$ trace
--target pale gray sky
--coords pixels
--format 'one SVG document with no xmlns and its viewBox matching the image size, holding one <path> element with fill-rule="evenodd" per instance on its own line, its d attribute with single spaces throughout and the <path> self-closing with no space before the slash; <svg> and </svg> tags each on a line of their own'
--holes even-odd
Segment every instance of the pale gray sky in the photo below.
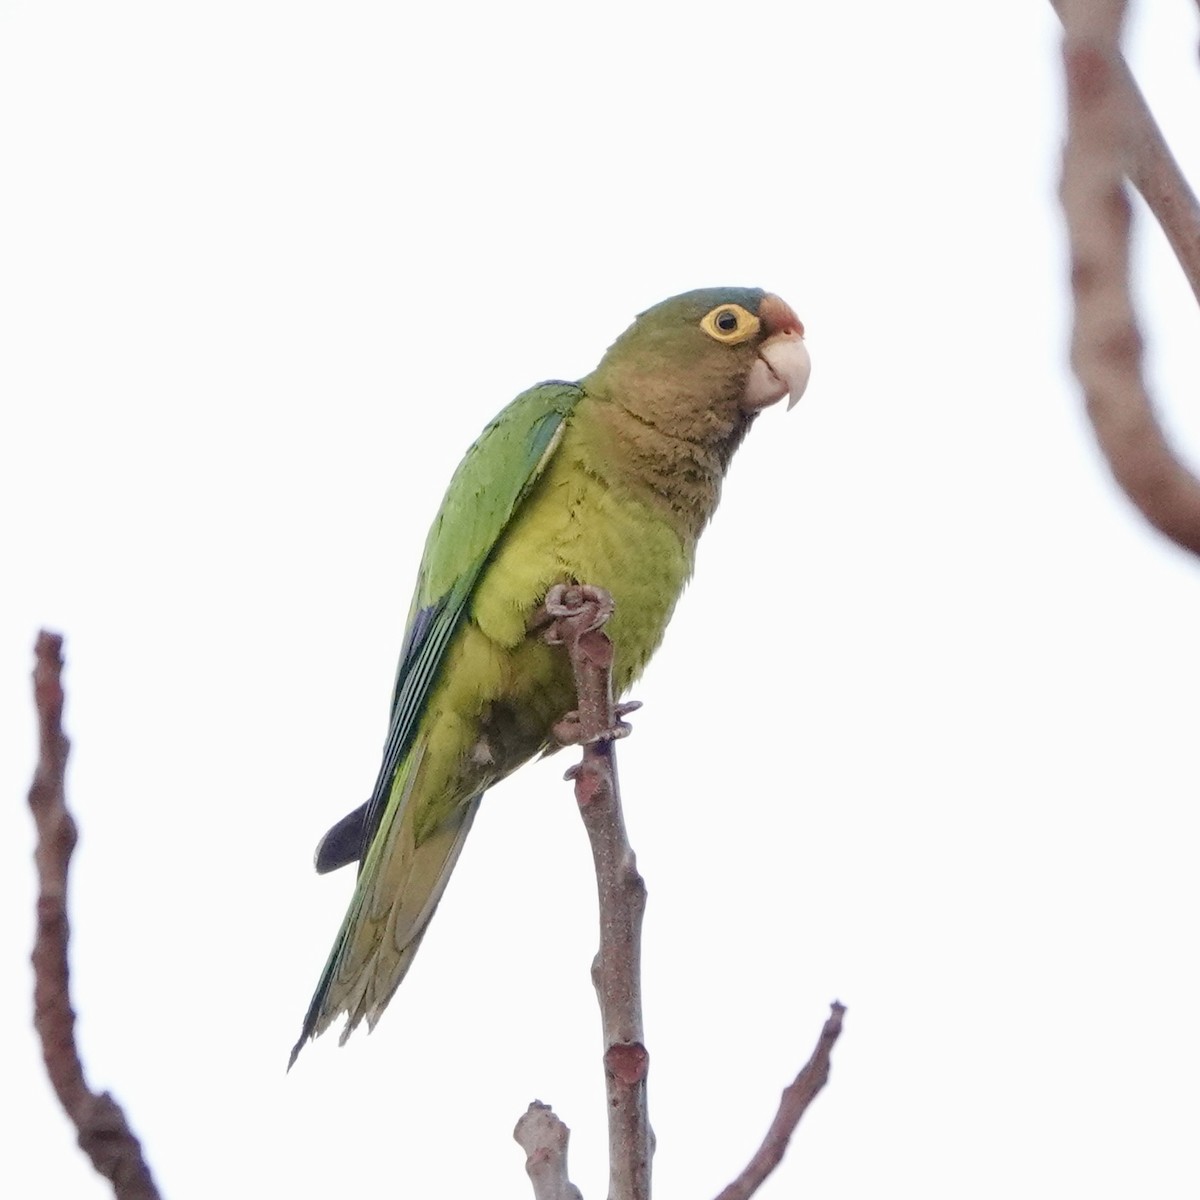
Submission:
<svg viewBox="0 0 1200 1200">
<path fill-rule="evenodd" d="M 89 1076 L 121 1098 L 172 1200 L 224 1195 L 529 1195 L 512 1124 L 536 1096 L 573 1126 L 573 1174 L 589 1198 L 605 1192 L 600 1037 L 587 969 L 595 946 L 593 884 L 585 840 L 558 760 L 529 768 L 490 795 L 414 969 L 374 1035 L 312 1045 L 289 1077 L 282 1069 L 352 883 L 310 873 L 314 839 L 371 787 L 419 548 L 450 471 L 483 422 L 530 382 L 585 373 L 636 311 L 687 287 L 734 282 L 777 290 L 805 319 L 815 371 L 799 407 L 766 413 L 742 450 L 663 651 L 634 693 L 646 705 L 620 755 L 628 822 L 649 887 L 646 1014 L 661 1195 L 712 1195 L 743 1165 L 836 996 L 850 1006 L 831 1081 L 764 1197 L 1195 1196 L 1200 1052 L 1196 848 L 1197 565 L 1152 536 L 1115 493 L 1092 446 L 1066 362 L 1065 251 L 1055 195 L 1062 118 L 1056 25 L 1049 5 L 689 3 L 398 6 L 379 3 L 0 3 L 0 494 L 8 575 L 1 628 L 0 950 L 3 1093 L 22 1115 L 3 1173 L 18 1195 L 103 1197 L 44 1084 L 28 1016 L 32 830 L 22 801 L 34 754 L 27 674 L 39 624 L 67 634 L 72 801 L 83 828 L 73 891 L 75 987 Z M 1137 257 L 1152 384 L 1178 442 L 1200 459 L 1194 302 L 1145 219 Z M 1198 179 L 1194 11 L 1144 3 L 1130 52 L 1184 166 Z"/>
</svg>

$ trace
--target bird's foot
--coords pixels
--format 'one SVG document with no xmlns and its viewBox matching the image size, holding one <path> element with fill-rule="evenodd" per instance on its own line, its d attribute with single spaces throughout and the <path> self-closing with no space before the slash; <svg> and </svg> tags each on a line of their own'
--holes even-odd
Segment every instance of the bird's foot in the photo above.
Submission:
<svg viewBox="0 0 1200 1200">
<path fill-rule="evenodd" d="M 553 725 L 552 735 L 561 745 L 603 746 L 629 735 L 632 727 L 622 718 L 640 707 L 640 702 L 613 703 L 611 691 L 611 672 L 613 661 L 613 644 L 602 628 L 613 614 L 615 604 L 610 594 L 600 587 L 586 584 L 560 584 L 551 588 L 529 625 L 530 631 L 538 633 L 547 643 L 565 647 L 572 666 L 580 706 Z"/>
<path fill-rule="evenodd" d="M 546 642 L 553 645 L 568 644 L 588 633 L 599 630 L 610 618 L 614 610 L 614 603 L 610 594 L 604 589 L 588 584 L 557 584 L 550 588 L 542 604 L 534 613 L 528 624 L 530 632 L 540 633 Z"/>
<path fill-rule="evenodd" d="M 642 707 L 641 701 L 627 701 L 613 706 L 613 715 L 615 719 L 611 725 L 601 730 L 585 733 L 581 713 L 577 710 L 570 711 L 552 727 L 552 735 L 562 745 L 590 745 L 618 740 L 628 736 L 632 731 L 632 726 L 621 718 Z M 570 779 L 577 768 L 572 768 L 566 777 Z"/>
</svg>

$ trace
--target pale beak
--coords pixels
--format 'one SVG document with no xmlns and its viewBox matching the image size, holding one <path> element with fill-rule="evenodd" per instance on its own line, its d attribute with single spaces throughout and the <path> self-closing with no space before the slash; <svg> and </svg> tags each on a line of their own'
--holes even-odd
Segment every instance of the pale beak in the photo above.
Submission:
<svg viewBox="0 0 1200 1200">
<path fill-rule="evenodd" d="M 751 367 L 741 404 L 744 411 L 754 413 L 779 401 L 786 395 L 790 397 L 787 408 L 791 409 L 803 394 L 810 375 L 811 361 L 801 332 L 794 328 L 787 328 L 768 337 L 759 348 L 759 356 Z"/>
</svg>

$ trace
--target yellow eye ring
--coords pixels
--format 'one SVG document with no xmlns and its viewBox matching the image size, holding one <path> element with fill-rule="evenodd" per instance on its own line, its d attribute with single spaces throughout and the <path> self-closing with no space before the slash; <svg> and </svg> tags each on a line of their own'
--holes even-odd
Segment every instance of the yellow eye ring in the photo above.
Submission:
<svg viewBox="0 0 1200 1200">
<path fill-rule="evenodd" d="M 756 335 L 762 326 L 760 320 L 742 306 L 732 303 L 726 303 L 714 308 L 701 319 L 700 326 L 705 333 L 719 342 L 726 344 L 738 344 Z"/>
</svg>

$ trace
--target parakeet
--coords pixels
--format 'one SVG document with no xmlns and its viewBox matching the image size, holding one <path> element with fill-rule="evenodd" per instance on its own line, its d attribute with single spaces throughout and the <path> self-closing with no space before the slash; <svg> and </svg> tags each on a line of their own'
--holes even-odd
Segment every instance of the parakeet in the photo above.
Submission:
<svg viewBox="0 0 1200 1200">
<path fill-rule="evenodd" d="M 553 584 L 578 582 L 607 588 L 616 604 L 606 630 L 614 645 L 613 687 L 618 696 L 638 677 L 659 642 L 692 568 L 698 538 L 717 505 L 727 465 L 758 412 L 789 394 L 794 405 L 808 381 L 809 361 L 800 320 L 782 299 L 755 288 L 691 290 L 648 309 L 616 339 L 593 372 L 578 382 L 546 381 L 519 395 L 483 431 L 458 466 L 427 537 L 397 671 L 382 762 L 370 800 L 333 827 L 319 844 L 315 862 L 322 873 L 358 860 L 358 882 L 290 1058 L 345 1012 L 344 1040 L 363 1018 L 373 1027 L 402 980 L 431 919 L 487 788 L 551 746 L 553 724 L 575 707 L 574 684 L 566 652 L 527 632 L 530 619 Z"/>
</svg>

